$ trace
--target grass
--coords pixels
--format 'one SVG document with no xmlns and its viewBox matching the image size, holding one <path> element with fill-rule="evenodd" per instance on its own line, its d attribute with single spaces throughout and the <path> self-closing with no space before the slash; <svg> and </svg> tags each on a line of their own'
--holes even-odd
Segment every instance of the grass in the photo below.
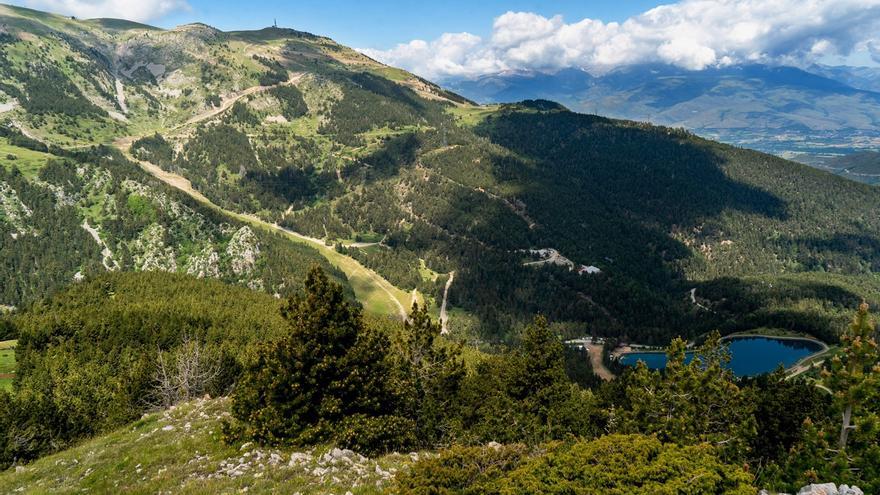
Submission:
<svg viewBox="0 0 880 495">
<path fill-rule="evenodd" d="M 255 216 L 242 214 L 223 209 L 195 190 L 187 189 L 183 191 L 197 201 L 218 212 L 264 230 L 283 233 L 289 240 L 310 246 L 315 249 L 333 265 L 344 273 L 358 300 L 369 313 L 397 318 L 402 317 L 401 310 L 407 314 L 411 305 L 412 295 L 398 288 L 375 272 L 365 267 L 355 260 L 336 251 L 322 242 L 294 234 Z M 420 304 L 424 303 L 423 297 L 417 293 L 417 299 Z M 175 174 L 164 172 L 161 174 L 170 176 Z M 151 174 L 159 174 L 159 171 L 152 171 Z M 129 155 L 128 158 L 137 161 Z"/>
<path fill-rule="evenodd" d="M 320 457 L 330 449 L 326 446 L 309 450 L 284 448 L 272 449 L 248 444 L 231 446 L 221 441 L 220 424 L 229 413 L 229 398 L 197 400 L 163 412 L 146 415 L 137 422 L 64 451 L 40 459 L 29 465 L 0 473 L 0 493 L 42 493 L 65 494 L 85 492 L 98 493 L 152 494 L 159 493 L 192 494 L 270 493 L 335 494 L 373 495 L 384 492 L 392 473 L 404 468 L 411 461 L 409 455 L 390 455 L 376 459 L 357 461 L 356 466 L 345 462 L 335 463 L 322 461 Z M 293 452 L 307 454 L 302 462 L 290 464 Z"/>
<path fill-rule="evenodd" d="M 0 138 L 0 164 L 7 169 L 11 169 L 16 166 L 25 177 L 32 178 L 36 177 L 40 169 L 42 169 L 48 160 L 54 158 L 53 155 L 15 146 L 10 144 L 7 138 Z M 12 155 L 16 159 L 10 159 L 8 155 Z"/>
<path fill-rule="evenodd" d="M 496 112 L 499 107 L 498 105 L 468 106 L 463 105 L 459 106 L 450 107 L 446 110 L 453 115 L 458 120 L 460 124 L 470 127 L 476 126 L 480 123 L 489 115 Z"/>
<path fill-rule="evenodd" d="M 4 377 L 4 375 L 14 375 L 16 368 L 15 349 L 17 342 L 16 340 L 0 341 L 0 390 L 10 390 L 12 386 L 13 377 Z"/>
<path fill-rule="evenodd" d="M 413 78 L 411 74 L 404 70 L 392 67 L 384 66 L 374 68 L 371 72 L 380 76 L 396 82 L 406 81 Z"/>
<path fill-rule="evenodd" d="M 326 245 L 322 242 L 299 236 L 285 231 L 284 235 L 290 240 L 307 245 L 315 249 L 327 259 L 329 263 L 343 272 L 354 292 L 357 299 L 363 306 L 365 311 L 377 315 L 386 315 L 397 318 L 401 315 L 400 307 L 407 313 L 411 305 L 412 295 L 396 287 L 371 269 L 367 268 L 352 258 L 339 253 L 332 247 Z M 225 213 L 257 227 L 278 231 L 277 227 L 252 216 L 238 214 L 224 210 L 220 210 Z M 417 298 L 420 304 L 424 303 L 423 299 L 419 294 Z"/>
<path fill-rule="evenodd" d="M 418 270 L 421 277 L 423 281 L 436 281 L 440 275 L 439 273 L 432 270 L 427 266 L 425 260 L 420 258 L 419 261 L 419 266 Z"/>
<path fill-rule="evenodd" d="M 398 288 L 371 270 L 365 267 L 355 260 L 337 252 L 332 248 L 309 241 L 309 245 L 316 248 L 330 263 L 345 273 L 352 288 L 357 298 L 363 305 L 365 310 L 374 314 L 385 315 L 400 315 L 399 306 L 393 301 L 397 300 L 407 313 L 410 308 L 412 298 L 411 294 Z M 419 297 L 420 304 L 425 303 Z"/>
</svg>

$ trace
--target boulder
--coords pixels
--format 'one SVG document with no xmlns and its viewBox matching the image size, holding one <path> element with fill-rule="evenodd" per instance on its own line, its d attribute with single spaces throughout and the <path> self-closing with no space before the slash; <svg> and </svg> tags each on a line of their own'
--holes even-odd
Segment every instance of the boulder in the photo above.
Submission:
<svg viewBox="0 0 880 495">
<path fill-rule="evenodd" d="M 798 495 L 839 495 L 838 487 L 832 483 L 827 483 L 823 484 L 813 484 L 803 487 L 798 493 Z"/>
<path fill-rule="evenodd" d="M 838 489 L 839 495 L 864 495 L 864 492 L 856 486 L 851 487 L 847 485 L 843 484 Z"/>
</svg>

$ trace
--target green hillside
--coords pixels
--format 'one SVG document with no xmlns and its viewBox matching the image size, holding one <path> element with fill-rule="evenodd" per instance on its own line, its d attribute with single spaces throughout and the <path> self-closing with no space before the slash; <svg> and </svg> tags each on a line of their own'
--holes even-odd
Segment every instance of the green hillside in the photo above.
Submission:
<svg viewBox="0 0 880 495">
<path fill-rule="evenodd" d="M 373 313 L 399 315 L 414 298 L 439 309 L 446 294 L 452 329 L 465 337 L 493 342 L 509 339 L 508 330 L 540 312 L 566 324 L 570 335 L 591 333 L 661 344 L 677 333 L 693 337 L 717 327 L 726 332 L 764 326 L 782 327 L 835 340 L 836 329 L 861 299 L 877 301 L 878 201 L 877 191 L 770 156 L 703 140 L 682 131 L 573 113 L 546 101 L 483 108 L 405 72 L 385 66 L 319 35 L 279 28 L 225 33 L 198 23 L 165 31 L 129 23 L 73 20 L 13 7 L 2 7 L 4 67 L 0 67 L 6 129 L 4 168 L 16 167 L 37 187 L 84 188 L 64 227 L 81 247 L 73 258 L 67 248 L 35 284 L 21 281 L 3 304 L 18 305 L 70 283 L 75 274 L 99 272 L 107 258 L 79 225 L 88 220 L 123 269 L 155 268 L 204 273 L 283 295 L 296 286 L 295 277 L 318 253 L 348 279 L 358 299 Z M 161 205 L 148 205 L 124 178 L 115 189 L 115 205 L 107 206 L 94 183 L 102 166 L 92 151 L 71 151 L 92 143 L 115 144 L 114 162 L 136 161 L 159 181 L 126 164 L 133 180 L 161 189 L 160 181 L 186 192 L 196 202 L 180 197 L 205 220 L 172 220 Z M 230 273 L 223 253 L 238 221 L 249 222 L 253 235 L 274 239 L 248 275 Z M 20 180 L 4 194 L 5 225 L 23 232 L 25 184 Z M 98 162 L 82 179 L 69 180 L 52 156 L 76 163 Z M 39 251 L 52 253 L 58 242 L 41 236 Z M 284 250 L 299 253 L 297 262 L 281 262 Z"/>
<path fill-rule="evenodd" d="M 836 157 L 823 160 L 822 166 L 831 170 L 840 175 L 857 181 L 875 185 L 880 184 L 880 153 L 871 151 L 864 151 Z"/>
<path fill-rule="evenodd" d="M 19 373 L 10 396 L 0 391 L 0 462 L 11 468 L 0 473 L 0 491 L 35 493 L 113 492 L 252 493 L 412 493 L 419 490 L 470 489 L 475 493 L 505 493 L 512 487 L 545 494 L 558 482 L 571 489 L 620 490 L 629 493 L 656 493 L 657 486 L 697 486 L 697 493 L 753 493 L 756 478 L 742 467 L 745 459 L 787 467 L 775 448 L 788 449 L 804 437 L 799 428 L 806 417 L 829 422 L 825 394 L 806 382 L 781 380 L 782 375 L 743 384 L 721 368 L 721 354 L 677 369 L 669 376 L 641 367 L 602 387 L 593 379 L 591 391 L 569 381 L 565 348 L 553 329 L 540 318 L 527 328 L 518 347 L 462 362 L 471 353 L 446 340 L 424 312 L 414 314 L 409 325 L 361 316 L 342 296 L 341 289 L 314 272 L 307 279 L 307 291 L 287 301 L 217 281 L 165 273 L 114 273 L 81 283 L 13 317 Z M 247 436 L 246 424 L 266 420 L 277 429 L 279 419 L 295 428 L 309 427 L 310 417 L 299 408 L 274 420 L 270 408 L 252 416 L 241 414 L 251 400 L 283 402 L 288 394 L 309 394 L 308 408 L 339 422 L 318 421 L 310 436 L 272 440 Z M 690 407 L 678 413 L 692 428 L 680 431 L 675 424 L 652 419 L 668 407 L 679 408 L 671 393 L 686 393 Z M 176 394 L 168 398 L 163 380 L 169 375 L 187 379 L 176 384 Z M 252 387 L 259 387 L 261 375 L 273 392 L 251 396 Z M 301 339 L 310 339 L 300 355 L 287 354 Z M 785 415 L 774 408 L 781 396 L 790 397 Z M 761 482 L 786 484 L 775 470 Z M 672 354 L 684 360 L 684 341 L 678 341 Z M 656 398 L 644 397 L 646 383 L 658 390 Z M 369 458 L 346 449 L 360 443 Z M 728 448 L 715 442 L 723 437 L 735 440 Z M 756 429 L 770 427 L 774 434 L 757 436 Z M 362 338 L 375 339 L 376 347 L 364 348 Z M 328 429 L 341 432 L 328 437 L 316 432 Z M 343 381 L 324 383 L 327 376 L 341 376 Z M 866 483 L 874 478 L 847 477 Z M 282 360 L 269 357 L 280 349 Z"/>
<path fill-rule="evenodd" d="M 0 389 L 11 389 L 16 370 L 15 348 L 17 342 L 14 340 L 0 342 Z"/>
<path fill-rule="evenodd" d="M 757 484 L 790 492 L 813 480 L 858 483 L 868 492 L 879 490 L 876 325 L 868 310 L 880 304 L 880 190 L 779 158 L 698 138 L 686 131 L 572 112 L 548 100 L 482 107 L 402 70 L 388 67 L 325 37 L 290 29 L 226 32 L 198 23 L 165 30 L 114 19 L 81 20 L 0 4 L 0 339 L 0 467 L 0 492 L 364 493 L 654 493 L 663 485 L 695 493 L 755 493 Z M 779 374 L 739 380 L 728 369 L 722 334 L 761 328 L 806 334 L 840 346 L 824 365 L 821 385 Z M 668 346 L 668 370 L 621 369 L 607 355 L 620 343 Z M 587 335 L 602 337 L 584 349 L 566 349 L 562 340 Z M 839 449 L 838 431 L 850 415 L 856 426 Z M 606 383 L 591 371 L 601 364 L 619 375 Z M 700 359 L 685 360 L 689 347 Z"/>
<path fill-rule="evenodd" d="M 223 417 L 228 414 L 228 399 L 210 399 L 184 404 L 172 410 L 147 415 L 132 424 L 63 452 L 43 458 L 18 472 L 11 470 L 0 474 L 0 490 L 4 493 L 49 493 L 64 494 L 81 492 L 147 494 L 166 492 L 185 494 L 206 494 L 237 493 L 246 488 L 249 493 L 278 493 L 280 486 L 288 493 L 317 494 L 336 493 L 373 494 L 385 493 L 393 473 L 412 462 L 410 455 L 389 455 L 372 461 L 353 454 L 356 466 L 346 457 L 333 458 L 330 447 L 304 450 L 263 448 L 255 445 L 229 446 L 220 441 L 220 428 Z"/>
</svg>

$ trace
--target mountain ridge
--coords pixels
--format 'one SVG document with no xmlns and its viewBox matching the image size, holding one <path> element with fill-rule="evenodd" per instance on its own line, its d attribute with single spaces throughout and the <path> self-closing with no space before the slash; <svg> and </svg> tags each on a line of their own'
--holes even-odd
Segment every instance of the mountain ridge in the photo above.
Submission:
<svg viewBox="0 0 880 495">
<path fill-rule="evenodd" d="M 15 345 L 12 391 L 0 391 L 1 489 L 28 491 L 121 490 L 353 492 L 467 490 L 479 493 L 578 491 L 657 492 L 655 488 L 752 495 L 758 483 L 784 490 L 820 478 L 877 487 L 876 436 L 871 428 L 852 430 L 849 449 L 827 460 L 841 422 L 871 425 L 877 402 L 847 395 L 853 351 L 876 330 L 867 308 L 880 303 L 880 190 L 775 156 L 709 140 L 684 129 L 578 113 L 545 98 L 481 106 L 402 70 L 381 64 L 325 37 L 279 28 L 227 33 L 199 24 L 158 31 L 109 20 L 82 21 L 3 7 L 0 18 L 0 265 L 3 347 Z M 722 334 L 808 335 L 829 344 L 828 353 L 801 364 L 796 380 L 781 371 L 753 379 L 738 379 L 727 369 Z M 715 82 L 690 83 L 656 68 L 626 78 L 637 88 L 683 86 L 663 102 L 681 104 Z M 669 347 L 668 370 L 623 369 L 612 355 L 628 345 Z M 778 89 L 800 81 L 791 72 L 755 69 Z M 870 354 L 855 372 L 877 375 Z M 703 359 L 685 362 L 692 345 Z M 590 369 L 599 363 L 608 368 L 601 378 Z M 557 87 L 580 83 L 579 73 Z M 564 346 L 570 339 L 590 349 Z"/>
<path fill-rule="evenodd" d="M 488 108 L 474 105 L 402 70 L 388 67 L 319 35 L 277 28 L 227 34 L 202 25 L 148 32 L 138 27 L 117 35 L 99 31 L 81 39 L 101 40 L 96 52 L 63 36 L 35 39 L 71 56 L 63 59 L 40 51 L 14 18 L 3 18 L 15 36 L 3 47 L 13 56 L 2 86 L 25 97 L 45 89 L 20 75 L 25 64 L 54 65 L 64 93 L 50 97 L 82 104 L 81 117 L 68 115 L 69 107 L 12 108 L 0 118 L 59 149 L 114 142 L 165 181 L 188 180 L 197 200 L 207 200 L 238 220 L 250 218 L 320 240 L 334 248 L 311 243 L 327 260 L 345 260 L 349 279 L 369 268 L 391 284 L 367 282 L 355 291 L 363 301 L 396 287 L 398 296 L 374 306 L 391 314 L 408 305 L 411 291 L 436 310 L 445 299 L 462 332 L 481 321 L 481 339 L 507 338 L 503 328 L 533 312 L 547 312 L 573 330 L 586 323 L 611 336 L 636 323 L 621 299 L 636 285 L 655 322 L 630 332 L 661 341 L 670 329 L 690 320 L 695 334 L 725 320 L 693 311 L 685 294 L 699 283 L 699 293 L 716 294 L 725 277 L 776 276 L 790 270 L 807 273 L 822 267 L 857 276 L 855 286 L 871 281 L 863 271 L 874 263 L 867 251 L 847 257 L 842 266 L 827 263 L 838 242 L 872 243 L 873 234 L 861 233 L 837 219 L 832 239 L 800 239 L 806 226 L 826 217 L 784 184 L 800 181 L 819 198 L 849 187 L 766 156 L 706 142 L 678 130 L 576 114 L 542 101 Z M 593 276 L 568 274 L 548 263 L 538 270 L 523 253 L 551 248 L 576 266 L 596 266 Z M 94 28 L 94 23 L 49 17 L 69 30 Z M 130 250 L 136 240 L 112 240 L 112 252 Z M 860 199 L 875 201 L 871 192 L 851 186 Z M 101 215 L 91 215 L 88 223 L 104 232 Z M 834 301 L 838 316 L 854 295 Z M 497 312 L 498 304 L 522 309 L 506 316 Z M 99 79 L 84 72 L 83 67 L 104 67 Z M 123 114 L 125 121 L 103 115 L 95 107 Z M 726 324 L 732 329 L 751 324 L 740 318 Z M 774 231 L 784 233 L 781 239 L 758 240 Z M 720 193 L 711 199 L 696 181 Z M 643 154 L 648 142 L 657 149 L 654 157 Z M 102 124 L 83 130 L 80 126 L 89 119 Z M 546 300 L 536 295 L 546 290 L 559 296 Z M 162 248 L 178 253 L 182 249 L 173 243 Z M 446 283 L 454 271 L 456 282 L 446 291 Z M 800 330 L 822 332 L 815 324 Z M 35 54 L 27 62 L 18 53 Z"/>
<path fill-rule="evenodd" d="M 534 73 L 528 77 L 489 75 L 472 80 L 447 80 L 446 85 L 452 89 L 484 103 L 517 100 L 538 97 L 557 100 L 576 110 L 634 120 L 647 120 L 656 124 L 687 128 L 703 136 L 791 157 L 795 153 L 817 154 L 823 151 L 856 149 L 876 147 L 880 96 L 869 88 L 859 89 L 848 85 L 845 78 L 835 79 L 832 70 L 804 70 L 793 67 L 752 64 L 691 71 L 663 64 L 643 64 L 618 68 L 596 76 L 579 69 L 564 69 L 554 74 Z"/>
</svg>

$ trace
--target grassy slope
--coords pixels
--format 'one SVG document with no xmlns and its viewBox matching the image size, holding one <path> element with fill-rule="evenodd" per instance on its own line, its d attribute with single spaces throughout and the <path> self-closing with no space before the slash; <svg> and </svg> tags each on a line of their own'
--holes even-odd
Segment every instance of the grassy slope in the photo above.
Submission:
<svg viewBox="0 0 880 495">
<path fill-rule="evenodd" d="M 12 381 L 12 377 L 7 376 L 14 374 L 16 369 L 15 348 L 17 341 L 13 340 L 0 342 L 0 389 L 11 389 Z"/>
<path fill-rule="evenodd" d="M 358 300 L 364 307 L 365 311 L 377 315 L 397 316 L 402 308 L 404 312 L 408 312 L 411 306 L 411 295 L 395 286 L 374 271 L 364 266 L 356 260 L 340 253 L 323 243 L 284 231 L 285 237 L 295 242 L 299 242 L 314 248 L 334 266 L 345 274 Z M 275 226 L 251 216 L 235 215 L 236 217 L 260 227 L 268 229 L 278 229 Z M 420 304 L 424 303 L 423 298 L 419 295 L 418 300 Z"/>
<path fill-rule="evenodd" d="M 344 272 L 357 298 L 367 312 L 378 315 L 399 316 L 401 307 L 407 312 L 410 307 L 410 295 L 399 289 L 379 275 L 352 258 L 341 254 L 324 244 L 305 237 L 296 235 L 251 215 L 245 215 L 223 209 L 192 188 L 187 180 L 174 173 L 163 171 L 156 166 L 145 162 L 139 162 L 145 170 L 169 185 L 177 188 L 203 204 L 217 211 L 262 229 L 282 233 L 291 241 L 313 247 L 333 265 Z"/>
<path fill-rule="evenodd" d="M 0 474 L 0 493 L 77 493 L 81 492 L 143 494 L 168 493 L 186 494 L 261 493 L 341 494 L 348 492 L 365 495 L 382 493 L 392 473 L 401 468 L 410 460 L 410 456 L 392 455 L 378 459 L 330 462 L 321 459 L 330 447 L 301 452 L 309 455 L 304 462 L 290 464 L 292 449 L 268 449 L 246 444 L 240 447 L 225 445 L 220 439 L 220 422 L 228 413 L 229 399 L 197 400 L 165 412 L 146 415 L 140 420 L 107 435 L 90 440 L 76 447 L 41 459 L 18 470 L 14 468 Z"/>
<path fill-rule="evenodd" d="M 22 8 L 0 6 L 0 13 L 13 24 L 20 23 L 22 28 L 43 38 L 51 39 L 52 32 L 61 32 L 83 40 L 87 44 L 111 38 L 117 40 L 132 36 L 143 30 L 163 32 L 152 27 L 108 19 L 83 21 Z M 356 295 L 367 311 L 376 314 L 396 316 L 401 315 L 401 307 L 408 311 L 411 303 L 411 295 L 397 288 L 373 271 L 364 267 L 358 262 L 323 245 L 288 235 L 289 239 L 315 247 L 325 258 L 345 272 Z M 128 123 L 121 130 L 122 134 L 143 135 L 158 131 L 164 131 L 175 122 L 186 122 L 192 117 L 191 113 L 200 109 L 198 105 L 182 114 L 148 117 L 134 107 Z M 11 167 L 14 163 L 26 176 L 35 176 L 50 156 L 12 146 L 6 140 L 0 140 L 0 166 Z M 258 46 L 251 43 L 245 43 L 233 35 L 228 42 L 229 50 L 225 55 L 252 72 L 262 70 L 251 58 L 251 51 L 255 50 L 269 54 L 273 53 L 282 45 L 279 37 L 273 32 L 270 41 L 263 40 Z M 132 141 L 119 135 L 100 134 L 90 137 L 95 142 Z M 47 128 L 35 133 L 41 138 L 65 144 L 72 144 L 53 135 Z M 256 85 L 256 81 L 251 81 L 246 78 L 236 82 L 244 86 Z M 195 65 L 191 63 L 183 67 L 185 73 L 195 70 Z M 67 53 L 59 47 L 57 57 L 61 57 Z M 183 50 L 190 50 L 194 48 L 183 43 Z M 16 155 L 16 160 L 7 159 L 8 154 Z M 198 52 L 197 57 L 205 56 L 210 61 L 210 56 Z M 174 108 L 176 102 L 168 102 L 170 108 Z M 129 33 L 120 33 L 115 30 L 129 30 Z M 130 98 L 133 91 L 130 87 L 127 91 Z M 175 36 L 168 32 L 161 36 Z M 226 88 L 219 88 L 222 94 Z"/>
<path fill-rule="evenodd" d="M 53 155 L 18 147 L 10 144 L 6 138 L 0 138 L 0 166 L 10 169 L 17 166 L 24 176 L 31 178 L 36 176 L 40 170 Z M 9 155 L 14 157 L 12 160 Z"/>
</svg>

